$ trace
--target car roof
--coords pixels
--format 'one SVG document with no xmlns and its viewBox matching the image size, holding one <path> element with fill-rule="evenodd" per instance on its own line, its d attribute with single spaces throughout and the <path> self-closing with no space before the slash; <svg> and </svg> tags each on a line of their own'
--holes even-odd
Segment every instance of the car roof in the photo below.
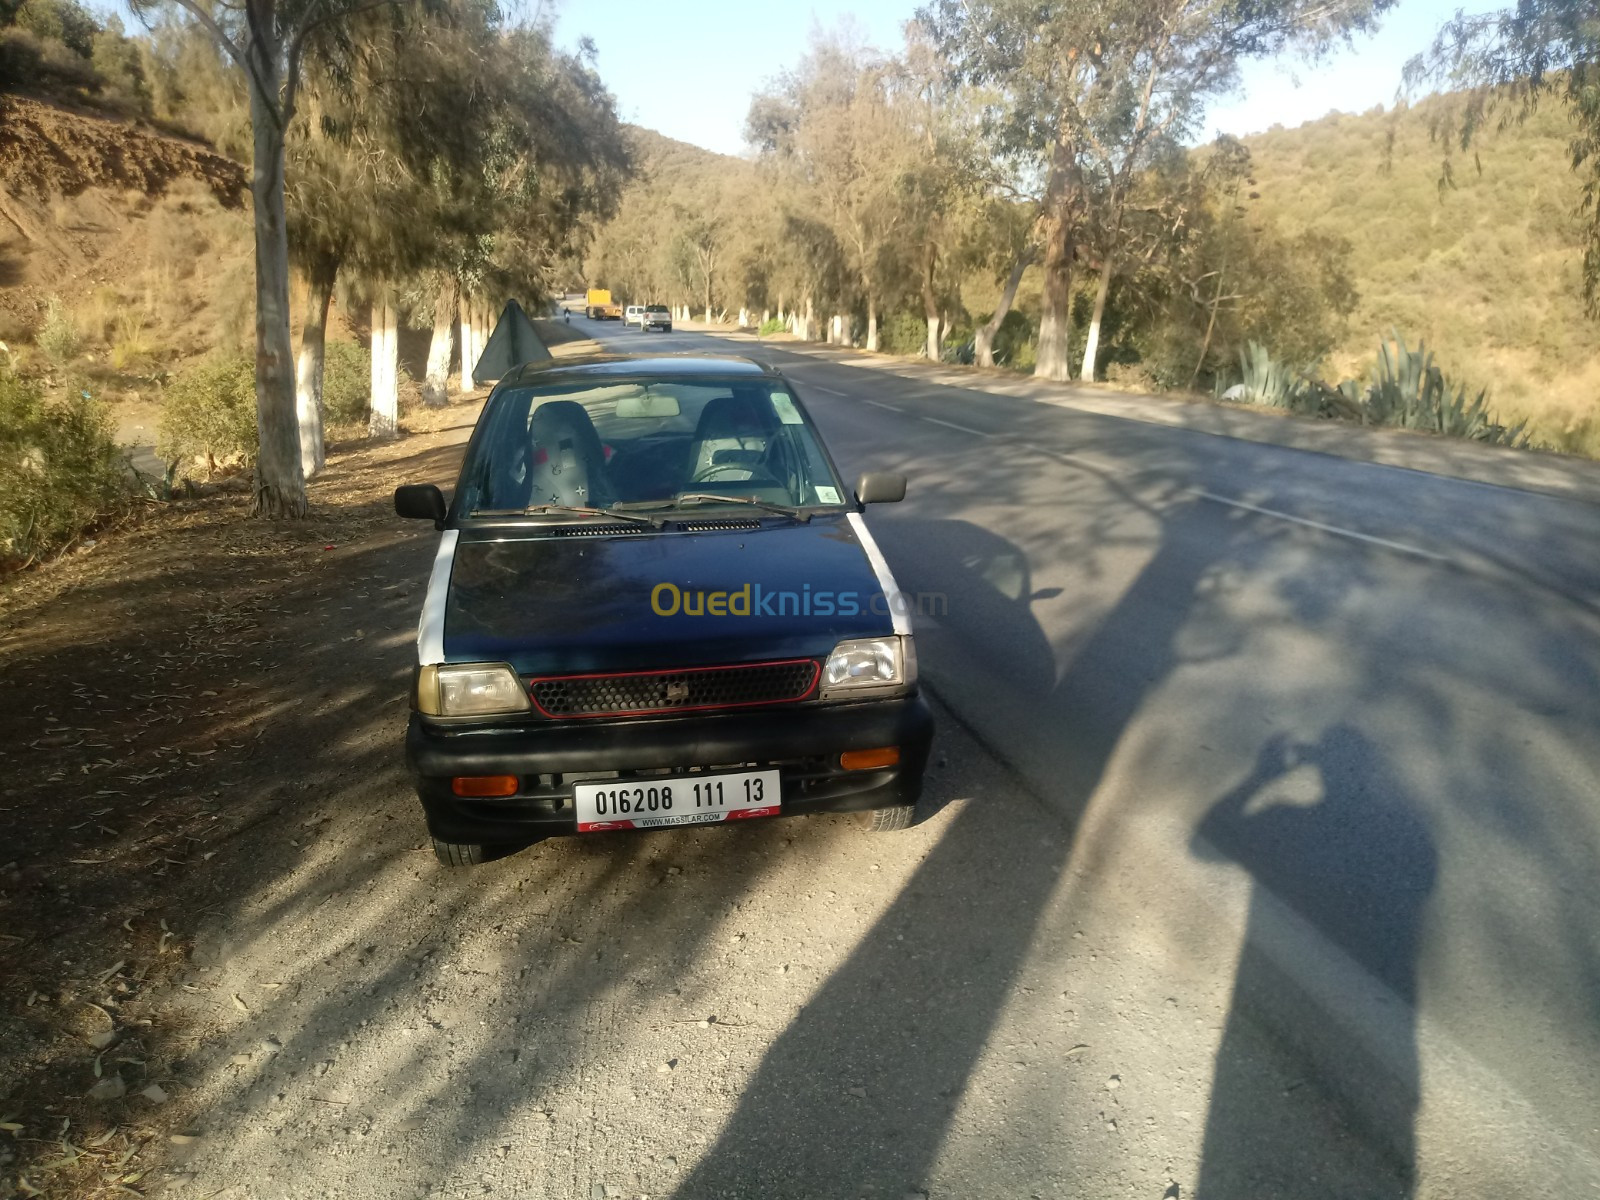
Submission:
<svg viewBox="0 0 1600 1200">
<path fill-rule="evenodd" d="M 642 355 L 598 354 L 537 361 L 517 367 L 501 381 L 501 386 L 544 385 L 628 379 L 662 379 L 694 377 L 741 378 L 777 378 L 777 368 L 742 356 L 685 353 L 664 355 Z"/>
</svg>

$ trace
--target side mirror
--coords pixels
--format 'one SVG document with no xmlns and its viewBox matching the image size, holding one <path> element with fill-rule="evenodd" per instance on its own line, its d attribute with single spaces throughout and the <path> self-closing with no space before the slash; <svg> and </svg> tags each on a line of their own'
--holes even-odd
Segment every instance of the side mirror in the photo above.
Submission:
<svg viewBox="0 0 1600 1200">
<path fill-rule="evenodd" d="M 403 518 L 430 520 L 441 525 L 446 518 L 447 506 L 442 492 L 435 484 L 404 485 L 397 488 L 394 495 L 395 514 Z"/>
<path fill-rule="evenodd" d="M 860 504 L 891 503 L 903 500 L 906 492 L 906 477 L 900 474 L 880 472 L 870 472 L 862 475 L 856 483 L 855 490 L 857 499 Z"/>
</svg>

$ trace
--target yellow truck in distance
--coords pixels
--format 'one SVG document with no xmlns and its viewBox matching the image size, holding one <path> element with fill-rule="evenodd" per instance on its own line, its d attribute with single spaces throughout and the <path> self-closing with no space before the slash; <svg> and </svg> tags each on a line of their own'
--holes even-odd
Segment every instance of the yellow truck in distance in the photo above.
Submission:
<svg viewBox="0 0 1600 1200">
<path fill-rule="evenodd" d="M 586 316 L 590 319 L 622 319 L 622 307 L 613 301 L 611 293 L 608 289 L 588 289 L 586 297 Z"/>
</svg>

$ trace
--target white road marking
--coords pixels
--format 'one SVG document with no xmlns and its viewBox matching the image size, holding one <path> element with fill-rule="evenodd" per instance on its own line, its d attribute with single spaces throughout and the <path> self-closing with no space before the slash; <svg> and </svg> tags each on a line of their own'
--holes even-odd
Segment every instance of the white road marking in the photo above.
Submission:
<svg viewBox="0 0 1600 1200">
<path fill-rule="evenodd" d="M 1312 528 L 1327 533 L 1379 546 L 1399 552 L 1441 562 L 1451 561 L 1449 556 L 1387 539 L 1293 515 L 1241 501 L 1220 496 L 1201 490 L 1193 490 L 1191 494 L 1212 502 Z"/>
<path fill-rule="evenodd" d="M 880 402 L 864 398 L 862 402 L 884 410 L 896 413 L 903 413 L 904 410 L 894 406 Z"/>
<path fill-rule="evenodd" d="M 814 390 L 826 393 L 834 396 L 843 398 L 847 394 L 818 384 L 813 383 L 808 386 Z"/>
<path fill-rule="evenodd" d="M 922 416 L 921 420 L 972 435 L 986 438 L 990 438 L 996 435 L 932 417 Z"/>
</svg>

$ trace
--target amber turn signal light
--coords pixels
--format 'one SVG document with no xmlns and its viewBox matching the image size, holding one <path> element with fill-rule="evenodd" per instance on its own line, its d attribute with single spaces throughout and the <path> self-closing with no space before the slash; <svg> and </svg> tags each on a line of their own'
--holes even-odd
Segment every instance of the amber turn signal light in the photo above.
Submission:
<svg viewBox="0 0 1600 1200">
<path fill-rule="evenodd" d="M 877 769 L 897 765 L 900 760 L 900 749 L 892 746 L 865 750 L 845 751 L 840 756 L 840 765 L 844 770 L 860 770 Z"/>
<path fill-rule="evenodd" d="M 472 776 L 453 777 L 451 786 L 454 794 L 463 797 L 508 797 L 514 795 L 519 787 L 516 776 L 504 775 Z"/>
</svg>

